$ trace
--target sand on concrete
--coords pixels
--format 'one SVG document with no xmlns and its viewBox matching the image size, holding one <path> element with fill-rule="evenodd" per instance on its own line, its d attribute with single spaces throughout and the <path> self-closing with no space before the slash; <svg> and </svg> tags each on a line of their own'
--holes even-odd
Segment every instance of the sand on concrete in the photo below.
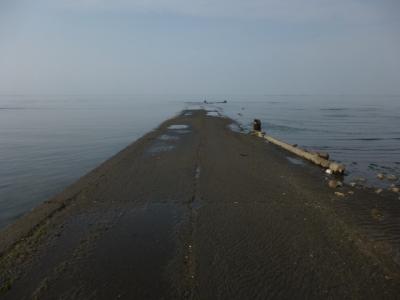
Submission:
<svg viewBox="0 0 400 300">
<path fill-rule="evenodd" d="M 356 298 L 397 298 L 400 291 L 400 202 L 395 194 L 387 192 L 377 195 L 368 189 L 345 186 L 334 190 L 328 187 L 328 176 L 320 169 L 306 162 L 300 163 L 290 154 L 258 138 L 231 130 L 233 121 L 227 118 L 208 116 L 204 110 L 187 111 L 167 121 L 110 159 L 59 194 L 20 219 L 0 233 L 0 293 L 2 299 L 176 299 L 189 298 L 193 299 Z M 337 191 L 345 196 L 335 196 Z"/>
</svg>

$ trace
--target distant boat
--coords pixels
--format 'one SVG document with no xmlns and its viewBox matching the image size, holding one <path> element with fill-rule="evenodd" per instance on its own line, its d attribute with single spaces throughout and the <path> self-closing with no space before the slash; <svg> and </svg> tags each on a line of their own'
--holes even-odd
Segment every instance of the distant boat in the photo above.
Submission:
<svg viewBox="0 0 400 300">
<path fill-rule="evenodd" d="M 221 101 L 209 102 L 206 100 L 204 100 L 204 104 L 218 104 L 227 103 L 227 100 Z"/>
</svg>

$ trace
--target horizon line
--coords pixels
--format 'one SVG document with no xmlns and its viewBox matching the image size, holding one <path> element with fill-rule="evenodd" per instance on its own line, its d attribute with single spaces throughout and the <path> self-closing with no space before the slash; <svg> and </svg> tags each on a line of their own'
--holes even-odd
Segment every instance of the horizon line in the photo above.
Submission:
<svg viewBox="0 0 400 300">
<path fill-rule="evenodd" d="M 241 93 L 237 94 L 223 93 L 208 94 L 196 93 L 0 93 L 0 96 L 199 96 L 203 97 L 214 96 L 222 96 L 226 97 L 231 96 L 394 96 L 392 97 L 400 96 L 400 94 L 392 93 L 253 93 Z"/>
</svg>

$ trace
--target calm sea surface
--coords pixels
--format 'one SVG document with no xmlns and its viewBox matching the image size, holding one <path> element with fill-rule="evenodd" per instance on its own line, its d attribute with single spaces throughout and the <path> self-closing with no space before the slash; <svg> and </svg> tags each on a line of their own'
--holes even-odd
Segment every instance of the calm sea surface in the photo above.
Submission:
<svg viewBox="0 0 400 300">
<path fill-rule="evenodd" d="M 0 99 L 0 227 L 3 227 L 62 189 L 109 157 L 184 108 L 196 107 L 191 102 L 202 100 L 202 96 L 11 96 L 2 95 Z M 348 181 L 361 176 L 367 178 L 367 184 L 374 185 L 387 186 L 394 183 L 376 179 L 376 173 L 380 172 L 400 176 L 400 96 L 213 96 L 206 100 L 228 100 L 227 104 L 209 105 L 205 108 L 219 110 L 224 114 L 237 120 L 243 127 L 248 128 L 255 117 L 261 119 L 264 129 L 271 135 L 291 143 L 295 143 L 309 149 L 328 151 L 332 158 L 346 164 L 349 170 Z"/>
</svg>

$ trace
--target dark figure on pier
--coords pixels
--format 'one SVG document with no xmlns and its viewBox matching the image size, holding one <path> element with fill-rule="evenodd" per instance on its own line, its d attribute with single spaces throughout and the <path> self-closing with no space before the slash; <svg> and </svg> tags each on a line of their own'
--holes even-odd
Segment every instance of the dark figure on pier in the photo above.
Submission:
<svg viewBox="0 0 400 300">
<path fill-rule="evenodd" d="M 253 130 L 256 131 L 261 131 L 261 121 L 258 119 L 254 119 L 253 124 Z"/>
</svg>

